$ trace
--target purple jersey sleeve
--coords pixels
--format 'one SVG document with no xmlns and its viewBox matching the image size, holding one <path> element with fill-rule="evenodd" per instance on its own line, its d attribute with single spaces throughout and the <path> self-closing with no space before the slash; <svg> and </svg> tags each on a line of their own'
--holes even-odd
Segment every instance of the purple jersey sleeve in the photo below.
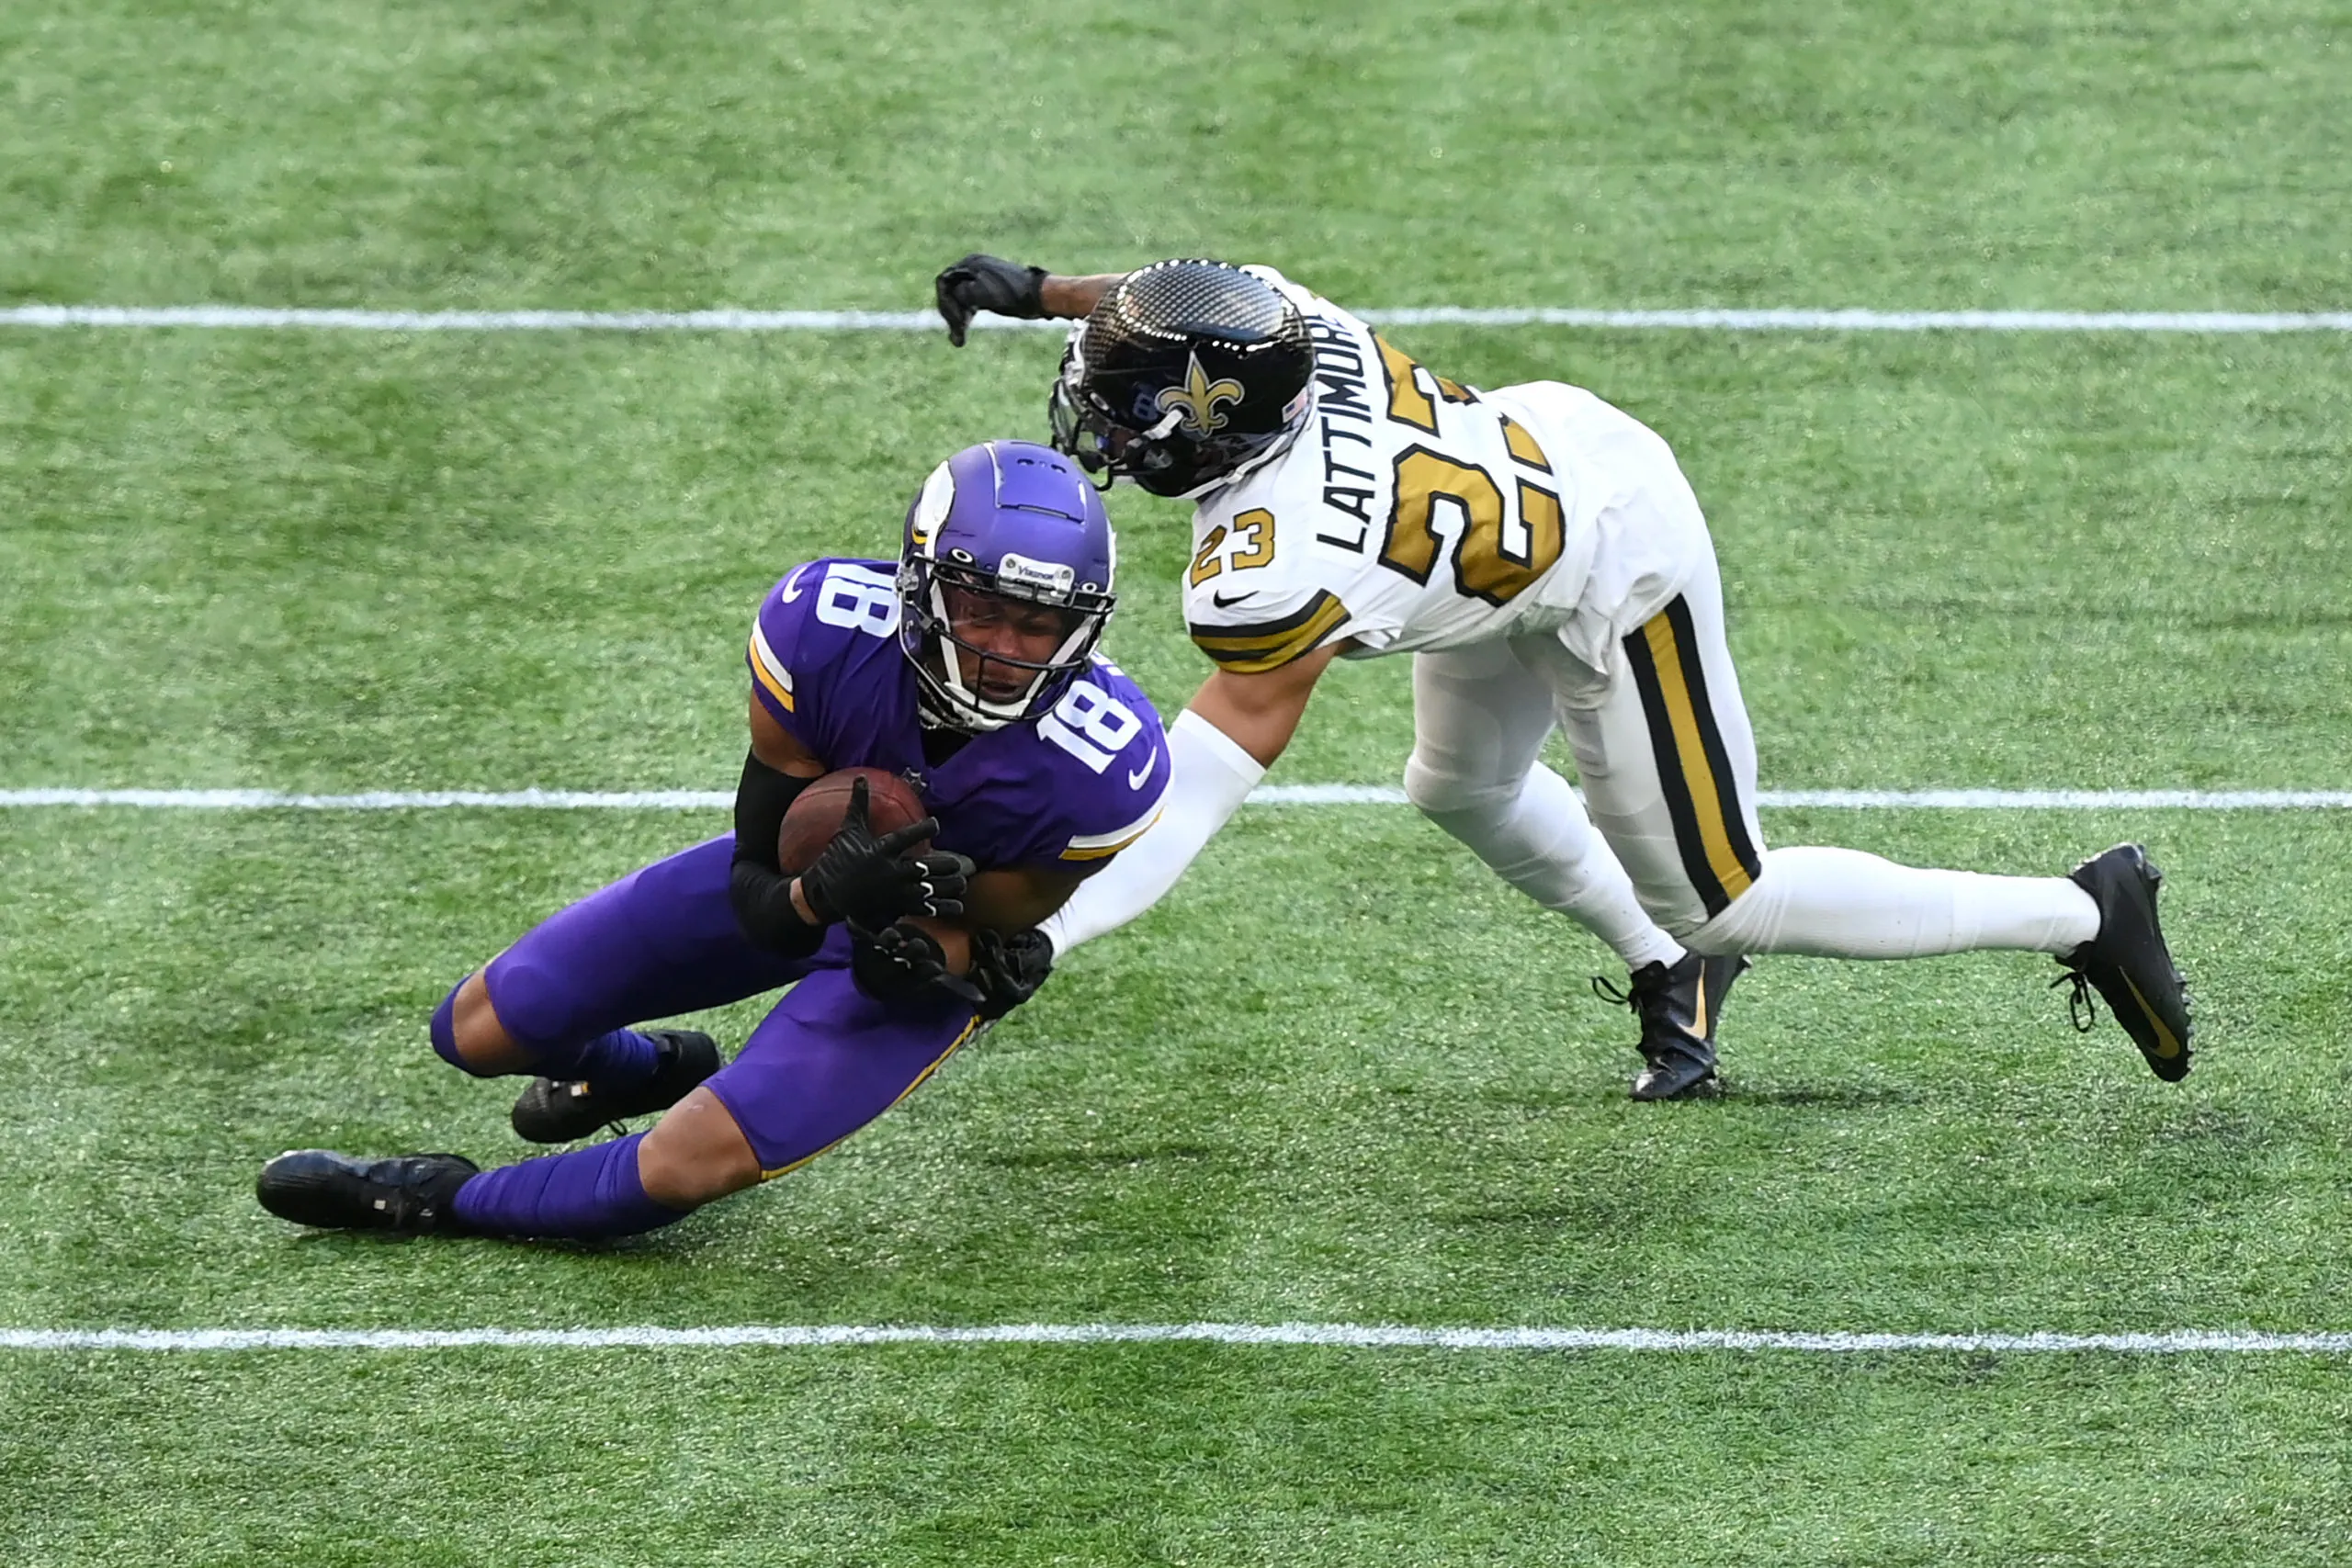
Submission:
<svg viewBox="0 0 2352 1568">
<path fill-rule="evenodd" d="M 859 717 L 856 705 L 837 700 L 842 686 L 854 684 L 865 666 L 880 656 L 886 666 L 898 657 L 894 638 L 898 612 L 893 579 L 886 565 L 865 561 L 820 558 L 797 567 L 779 581 L 759 606 L 746 656 L 758 700 L 795 739 L 833 766 L 863 765 L 862 761 L 841 760 L 860 747 L 844 747 L 840 727 Z"/>
</svg>

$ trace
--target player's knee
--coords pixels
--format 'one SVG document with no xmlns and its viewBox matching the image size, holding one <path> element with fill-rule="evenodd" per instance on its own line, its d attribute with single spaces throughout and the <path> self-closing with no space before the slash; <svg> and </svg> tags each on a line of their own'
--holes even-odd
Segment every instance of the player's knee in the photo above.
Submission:
<svg viewBox="0 0 2352 1568">
<path fill-rule="evenodd" d="M 1677 931 L 1660 922 L 1688 951 L 1710 957 L 1745 955 L 1748 947 L 1727 930 L 1719 929 L 1713 920 L 1689 930 Z"/>
<path fill-rule="evenodd" d="M 526 1055 L 505 1030 L 490 999 L 484 970 L 471 974 L 447 995 L 433 1016 L 430 1032 L 434 1051 L 453 1066 L 476 1077 L 492 1077 L 517 1071 Z"/>
<path fill-rule="evenodd" d="M 639 1144 L 638 1153 L 639 1179 L 648 1196 L 663 1206 L 683 1211 L 691 1210 L 758 1183 L 763 1172 L 747 1139 L 722 1103 L 706 1089 L 697 1089 L 670 1111 Z"/>
<path fill-rule="evenodd" d="M 1657 917 L 1659 924 L 1690 951 L 1705 956 L 1733 956 L 1770 951 L 1778 917 L 1777 889 L 1768 892 L 1758 879 L 1717 912 L 1710 914 L 1702 908 L 1676 912 L 1684 929 L 1677 929 L 1677 920 Z"/>
<path fill-rule="evenodd" d="M 1425 815 L 1436 819 L 1466 815 L 1491 816 L 1504 812 L 1515 801 L 1524 784 L 1522 777 L 1501 781 L 1473 778 L 1430 763 L 1416 751 L 1408 761 L 1404 773 L 1404 787 L 1408 799 Z"/>
</svg>

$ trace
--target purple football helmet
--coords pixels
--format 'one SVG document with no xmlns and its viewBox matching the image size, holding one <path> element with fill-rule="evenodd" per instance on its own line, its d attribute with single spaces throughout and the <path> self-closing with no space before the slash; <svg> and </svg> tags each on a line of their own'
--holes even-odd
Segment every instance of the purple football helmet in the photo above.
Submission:
<svg viewBox="0 0 2352 1568">
<path fill-rule="evenodd" d="M 996 441 L 963 449 L 932 472 L 907 513 L 898 580 L 900 643 L 916 673 L 925 719 L 968 733 L 998 729 L 1049 706 L 1086 666 L 1114 606 L 1115 542 L 1098 491 L 1071 459 L 1046 446 L 1021 441 Z"/>
</svg>

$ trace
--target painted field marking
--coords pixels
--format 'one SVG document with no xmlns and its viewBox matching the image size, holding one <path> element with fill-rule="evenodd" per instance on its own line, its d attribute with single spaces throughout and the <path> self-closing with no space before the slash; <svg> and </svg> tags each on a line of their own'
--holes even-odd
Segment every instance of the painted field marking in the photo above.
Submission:
<svg viewBox="0 0 2352 1568">
<path fill-rule="evenodd" d="M 734 803 L 731 792 L 675 790 L 614 792 L 546 790 L 379 792 L 310 794 L 254 789 L 23 788 L 0 791 L 0 807 L 112 807 L 216 810 L 616 809 L 625 810 L 723 810 Z M 1758 806 L 1770 808 L 2018 810 L 2165 809 L 2203 810 L 2352 810 L 2352 790 L 2052 790 L 1929 789 L 1925 790 L 1769 790 L 1758 792 Z M 1261 785 L 1248 799 L 1252 806 L 1405 805 L 1405 792 L 1395 786 L 1325 784 Z"/>
<path fill-rule="evenodd" d="M 2258 333 L 2352 332 L 2352 311 L 2288 312 L 2204 311 L 1888 310 L 1863 309 L 1710 309 L 1635 310 L 1440 306 L 1365 310 L 1360 316 L 1375 325 L 1565 326 L 1595 328 L 1741 331 L 1919 332 L 1935 331 Z M 220 306 L 144 307 L 28 305 L 0 309 L 0 325 L 31 328 L 174 328 L 414 332 L 563 331 L 734 333 L 878 331 L 938 332 L 944 329 L 933 311 L 704 310 L 684 311 L 607 311 L 563 310 L 418 310 Z M 1064 331 L 1065 322 L 1016 321 L 989 315 L 973 321 L 980 330 Z"/>
<path fill-rule="evenodd" d="M 594 1349 L 806 1348 L 900 1345 L 1072 1345 L 1203 1343 L 1238 1346 L 1468 1351 L 1645 1352 L 1952 1353 L 2177 1355 L 2197 1353 L 2341 1355 L 2352 1352 L 2352 1332 L 2266 1333 L 2242 1331 L 2181 1331 L 2153 1333 L 1901 1333 L 1495 1327 L 1425 1327 L 1295 1323 L 1269 1325 L 1189 1323 L 962 1325 L 743 1325 L 704 1327 L 622 1326 L 565 1329 L 0 1329 L 0 1350 L 97 1352 L 212 1352 L 273 1350 L 438 1350 L 485 1348 Z"/>
</svg>

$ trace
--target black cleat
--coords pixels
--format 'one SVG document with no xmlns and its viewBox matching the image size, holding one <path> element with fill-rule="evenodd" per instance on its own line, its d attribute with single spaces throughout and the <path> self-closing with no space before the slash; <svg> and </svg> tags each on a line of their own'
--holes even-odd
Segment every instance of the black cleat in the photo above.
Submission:
<svg viewBox="0 0 2352 1568">
<path fill-rule="evenodd" d="M 2087 1032 L 2092 1018 L 2088 989 L 2095 987 L 2160 1079 L 2179 1082 L 2191 1070 L 2193 1030 L 2190 996 L 2162 936 L 2155 905 L 2163 876 L 2137 844 L 2121 844 L 2081 864 L 2070 874 L 2095 900 L 2101 919 L 2098 936 L 2057 960 L 2070 972 L 2054 984 L 2073 984 L 2069 1013 L 2078 1029 Z"/>
<path fill-rule="evenodd" d="M 457 1192 L 479 1169 L 471 1161 L 451 1154 L 415 1155 L 370 1160 L 317 1149 L 285 1152 L 265 1165 L 256 1182 L 256 1198 L 266 1211 L 291 1223 L 321 1228 L 386 1230 L 402 1234 L 463 1234 L 451 1205 Z"/>
<path fill-rule="evenodd" d="M 1693 1096 L 1715 1079 L 1714 1035 L 1723 1005 L 1735 980 L 1750 966 L 1746 957 L 1687 954 L 1672 967 L 1656 961 L 1631 975 L 1629 993 L 1622 993 L 1596 978 L 1596 993 L 1631 1006 L 1642 1021 L 1638 1048 L 1646 1064 L 1633 1082 L 1631 1092 L 1635 1100 L 1651 1101 Z"/>
<path fill-rule="evenodd" d="M 589 1080 L 557 1080 L 543 1077 L 536 1078 L 515 1101 L 510 1117 L 515 1134 L 531 1142 L 556 1145 L 584 1138 L 604 1125 L 668 1109 L 717 1071 L 721 1065 L 717 1043 L 706 1033 L 681 1030 L 642 1031 L 659 1044 L 657 1070 L 642 1084 L 626 1092 L 598 1093 Z"/>
</svg>

